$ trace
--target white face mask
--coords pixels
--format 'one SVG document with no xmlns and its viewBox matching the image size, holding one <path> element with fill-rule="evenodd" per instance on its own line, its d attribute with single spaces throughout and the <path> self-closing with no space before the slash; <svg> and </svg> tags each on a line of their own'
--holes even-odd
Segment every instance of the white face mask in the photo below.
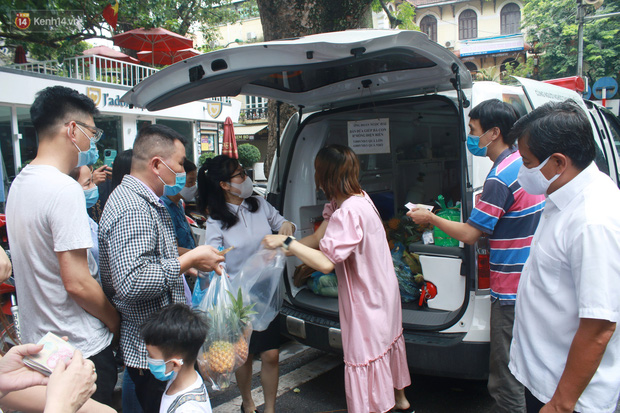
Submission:
<svg viewBox="0 0 620 413">
<path fill-rule="evenodd" d="M 195 197 L 197 192 L 197 185 L 195 185 L 191 187 L 184 187 L 180 192 L 180 194 L 184 200 L 188 201 L 192 201 Z"/>
<path fill-rule="evenodd" d="M 549 180 L 544 176 L 541 170 L 550 159 L 550 156 L 536 167 L 528 168 L 523 165 L 520 168 L 518 174 L 518 181 L 522 188 L 528 193 L 534 195 L 546 195 L 548 188 L 561 174 L 557 174 Z"/>
<path fill-rule="evenodd" d="M 253 184 L 250 178 L 246 177 L 243 183 L 241 184 L 230 182 L 230 185 L 240 191 L 240 194 L 231 191 L 231 193 L 244 199 L 248 198 L 252 195 L 253 191 Z"/>
</svg>

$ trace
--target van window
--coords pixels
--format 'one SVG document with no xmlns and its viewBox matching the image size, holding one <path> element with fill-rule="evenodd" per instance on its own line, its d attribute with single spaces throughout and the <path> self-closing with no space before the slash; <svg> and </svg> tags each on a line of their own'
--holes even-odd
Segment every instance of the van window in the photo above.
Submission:
<svg viewBox="0 0 620 413">
<path fill-rule="evenodd" d="M 330 62 L 328 66 L 317 64 L 310 64 L 300 70 L 288 71 L 278 71 L 255 80 L 251 84 L 268 87 L 274 89 L 298 93 L 304 92 L 350 79 L 382 73 L 405 70 L 420 69 L 434 67 L 436 63 L 423 56 L 413 52 L 400 49 L 393 49 L 387 51 L 383 51 L 379 54 L 372 54 L 358 58 L 352 57 L 335 62 Z"/>
<path fill-rule="evenodd" d="M 617 153 L 620 153 L 620 122 L 618 118 L 612 114 L 606 111 L 603 112 L 603 113 L 609 125 L 614 141 L 615 148 Z"/>
<path fill-rule="evenodd" d="M 620 119 L 608 111 L 601 111 L 606 119 L 613 138 L 613 143 L 615 148 L 616 156 L 613 158 L 618 160 L 617 156 L 620 152 Z M 620 171 L 618 171 L 618 182 L 620 185 Z M 615 166 L 618 168 L 619 165 Z"/>
<path fill-rule="evenodd" d="M 349 121 L 389 119 L 390 153 L 362 154 L 358 156 L 360 160 L 360 182 L 364 190 L 371 196 L 384 220 L 403 213 L 407 202 L 435 205 L 435 201 L 440 194 L 448 201 L 455 203 L 461 200 L 461 179 L 460 142 L 458 134 L 458 118 L 455 107 L 449 102 L 442 100 L 424 100 L 414 103 L 408 99 L 407 103 L 397 103 L 379 107 L 369 107 L 338 112 L 320 120 L 328 125 L 326 131 L 325 144 L 336 144 L 349 145 L 348 130 Z"/>
</svg>

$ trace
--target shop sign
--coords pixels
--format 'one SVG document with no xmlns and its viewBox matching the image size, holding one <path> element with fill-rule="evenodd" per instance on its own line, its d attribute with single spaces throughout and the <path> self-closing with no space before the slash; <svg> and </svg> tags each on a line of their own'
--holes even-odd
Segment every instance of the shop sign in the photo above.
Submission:
<svg viewBox="0 0 620 413">
<path fill-rule="evenodd" d="M 87 96 L 91 98 L 98 108 L 102 102 L 104 104 L 100 107 L 108 107 L 106 106 L 129 108 L 128 104 L 120 100 L 121 98 L 120 94 L 112 95 L 108 93 L 102 93 L 101 89 L 97 87 L 87 87 Z"/>
<path fill-rule="evenodd" d="M 222 112 L 223 107 L 221 102 L 211 102 L 207 104 L 207 111 L 210 116 L 214 119 L 218 118 Z"/>
</svg>

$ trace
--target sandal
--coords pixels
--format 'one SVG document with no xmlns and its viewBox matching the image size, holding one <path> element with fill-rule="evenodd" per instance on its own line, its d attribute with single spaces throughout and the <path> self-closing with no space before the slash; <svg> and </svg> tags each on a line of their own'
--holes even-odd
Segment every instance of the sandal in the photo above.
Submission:
<svg viewBox="0 0 620 413">
<path fill-rule="evenodd" d="M 244 404 L 241 404 L 241 408 L 239 409 L 241 409 L 241 413 L 245 413 L 245 411 L 243 405 Z M 253 413 L 257 413 L 257 410 L 254 410 Z"/>
</svg>

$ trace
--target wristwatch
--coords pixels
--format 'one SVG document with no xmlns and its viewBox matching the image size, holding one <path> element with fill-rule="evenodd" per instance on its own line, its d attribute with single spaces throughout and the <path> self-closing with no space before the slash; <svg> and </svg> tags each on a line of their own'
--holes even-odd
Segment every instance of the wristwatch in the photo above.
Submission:
<svg viewBox="0 0 620 413">
<path fill-rule="evenodd" d="M 292 236 L 288 236 L 283 242 L 282 247 L 285 251 L 288 251 L 291 243 L 292 243 L 292 241 L 296 239 L 296 238 Z"/>
</svg>

